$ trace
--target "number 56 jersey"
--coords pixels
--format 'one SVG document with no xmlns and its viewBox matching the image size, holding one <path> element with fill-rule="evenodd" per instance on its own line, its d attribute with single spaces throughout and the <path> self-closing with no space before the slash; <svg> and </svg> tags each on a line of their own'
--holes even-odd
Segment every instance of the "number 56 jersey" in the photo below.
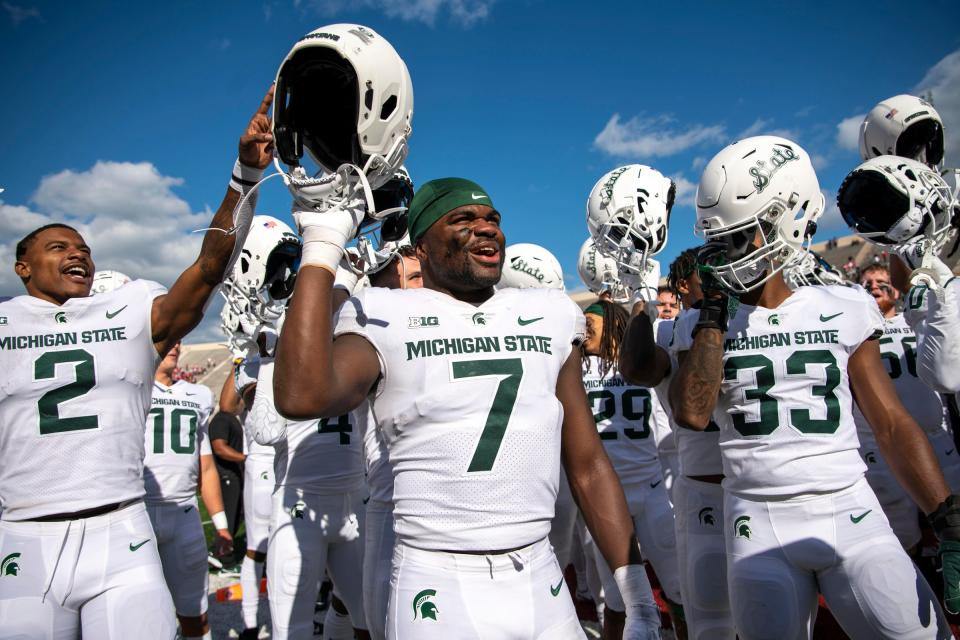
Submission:
<svg viewBox="0 0 960 640">
<path fill-rule="evenodd" d="M 584 332 L 584 319 L 577 306 L 559 291 L 534 289 L 503 289 L 478 307 L 429 289 L 405 290 L 364 289 L 340 308 L 335 335 L 358 334 L 369 341 L 379 356 L 382 379 L 371 397 L 372 417 L 385 439 L 394 476 L 394 525 L 398 538 L 410 546 L 431 550 L 473 551 L 515 548 L 533 543 L 548 535 L 558 488 L 562 407 L 555 394 L 559 371 Z"/>
<path fill-rule="evenodd" d="M 720 445 L 724 469 L 723 488 L 749 500 L 781 499 L 798 495 L 831 492 L 849 487 L 864 475 L 865 467 L 859 453 L 847 367 L 849 358 L 865 340 L 882 336 L 883 320 L 876 303 L 864 290 L 837 286 L 808 286 L 799 288 L 776 309 L 739 305 L 724 337 L 723 380 L 714 415 L 720 427 Z M 678 351 L 687 351 L 692 343 L 691 334 L 699 314 L 690 314 L 680 320 L 675 336 Z"/>
<path fill-rule="evenodd" d="M 144 428 L 158 356 L 152 341 L 150 322 L 153 299 L 166 291 L 156 283 L 138 279 L 104 295 L 71 299 L 59 306 L 41 299 L 24 295 L 0 304 L 0 501 L 3 505 L 3 520 L 17 521 L 62 513 L 70 513 L 143 497 L 142 462 L 144 454 Z"/>
</svg>

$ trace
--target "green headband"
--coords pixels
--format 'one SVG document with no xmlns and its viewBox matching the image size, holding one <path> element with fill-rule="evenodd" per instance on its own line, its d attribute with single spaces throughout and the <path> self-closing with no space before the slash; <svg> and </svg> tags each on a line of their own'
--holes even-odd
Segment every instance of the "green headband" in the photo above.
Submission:
<svg viewBox="0 0 960 640">
<path fill-rule="evenodd" d="M 605 310 L 603 306 L 598 303 L 594 303 L 585 308 L 583 314 L 590 314 L 597 315 L 601 317 L 605 317 Z"/>
<path fill-rule="evenodd" d="M 461 178 L 443 178 L 430 181 L 422 185 L 416 192 L 410 204 L 408 212 L 408 225 L 411 243 L 415 244 L 431 226 L 447 213 L 458 207 L 470 204 L 481 204 L 493 207 L 492 200 L 484 189 L 474 182 Z"/>
</svg>

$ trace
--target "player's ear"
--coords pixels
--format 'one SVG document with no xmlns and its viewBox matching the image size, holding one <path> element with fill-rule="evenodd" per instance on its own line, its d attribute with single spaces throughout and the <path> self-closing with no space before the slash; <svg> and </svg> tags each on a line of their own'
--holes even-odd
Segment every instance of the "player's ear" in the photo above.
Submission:
<svg viewBox="0 0 960 640">
<path fill-rule="evenodd" d="M 25 283 L 29 280 L 30 276 L 30 267 L 28 263 L 21 260 L 16 261 L 14 266 L 14 270 L 18 277 Z"/>
</svg>

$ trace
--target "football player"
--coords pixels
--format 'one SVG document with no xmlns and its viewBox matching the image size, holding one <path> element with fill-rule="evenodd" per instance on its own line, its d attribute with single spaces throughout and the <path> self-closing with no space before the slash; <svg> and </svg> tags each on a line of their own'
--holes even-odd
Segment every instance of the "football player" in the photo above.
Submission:
<svg viewBox="0 0 960 640">
<path fill-rule="evenodd" d="M 757 136 L 729 145 L 706 165 L 697 192 L 697 227 L 709 241 L 697 254 L 704 297 L 699 314 L 683 318 L 674 329 L 679 368 L 669 388 L 675 419 L 680 426 L 703 431 L 714 417 L 720 426 L 729 596 L 739 638 L 809 638 L 819 589 L 842 628 L 852 637 L 942 638 L 950 635 L 939 604 L 896 538 L 872 490 L 865 480 L 852 413 L 854 399 L 873 428 L 880 449 L 897 476 L 945 540 L 955 539 L 953 499 L 926 437 L 901 404 L 881 362 L 878 338 L 883 335 L 883 321 L 875 302 L 860 290 L 846 287 L 802 287 L 792 292 L 782 277 L 782 269 L 799 259 L 824 208 L 823 197 L 809 157 L 795 142 L 773 136 Z M 892 583 L 898 585 L 895 598 L 890 597 Z"/>
<path fill-rule="evenodd" d="M 64 224 L 46 225 L 27 234 L 17 245 L 14 269 L 24 284 L 27 294 L 0 304 L 0 365 L 6 380 L 0 403 L 0 576 L 0 612 L 5 636 L 38 638 L 171 638 L 175 632 L 174 605 L 166 588 L 153 530 L 143 502 L 144 420 L 149 409 L 151 383 L 159 358 L 200 322 L 205 304 L 231 266 L 249 226 L 252 198 L 237 206 L 272 158 L 269 110 L 273 94 L 271 87 L 241 138 L 234 176 L 206 234 L 199 256 L 167 292 L 158 284 L 138 279 L 108 293 L 89 297 L 95 268 L 90 248 L 79 232 Z"/>
<path fill-rule="evenodd" d="M 172 595 L 183 638 L 211 638 L 207 618 L 208 594 L 207 547 L 196 498 L 198 488 L 216 531 L 216 556 L 232 553 L 232 541 L 220 491 L 219 478 L 208 439 L 207 425 L 214 403 L 212 392 L 205 386 L 173 378 L 180 354 L 180 343 L 174 345 L 161 362 L 155 375 L 151 405 L 146 421 L 144 470 L 145 500 L 155 535 L 166 582 Z"/>
<path fill-rule="evenodd" d="M 278 411 L 294 419 L 340 415 L 369 398 L 393 466 L 395 547 L 386 637 L 421 639 L 499 635 L 522 638 L 583 638 L 583 634 L 559 568 L 546 540 L 556 498 L 561 452 L 574 495 L 616 580 L 628 610 L 627 628 L 634 622 L 640 580 L 646 580 L 622 491 L 601 445 L 587 404 L 580 373 L 579 344 L 583 336 L 583 316 L 569 298 L 555 290 L 493 289 L 501 277 L 504 247 L 499 215 L 488 193 L 477 184 L 457 177 L 425 183 L 415 194 L 409 213 L 410 238 L 422 266 L 423 290 L 364 289 L 342 306 L 335 327 L 329 315 L 334 271 L 366 211 L 359 201 L 347 200 L 320 212 L 297 210 L 294 215 L 304 239 L 303 263 L 278 350 L 274 383 Z"/>
<path fill-rule="evenodd" d="M 675 318 L 679 314 L 680 308 L 680 300 L 676 291 L 669 286 L 659 286 L 657 292 L 657 300 L 659 303 L 659 319 L 668 320 Z"/>
</svg>

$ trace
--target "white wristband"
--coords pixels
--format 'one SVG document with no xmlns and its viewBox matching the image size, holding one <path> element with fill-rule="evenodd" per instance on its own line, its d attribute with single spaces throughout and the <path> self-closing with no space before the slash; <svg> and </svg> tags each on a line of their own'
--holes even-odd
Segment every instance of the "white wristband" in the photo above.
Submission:
<svg viewBox="0 0 960 640">
<path fill-rule="evenodd" d="M 254 167 L 250 167 L 241 163 L 238 158 L 233 169 L 229 186 L 232 189 L 244 195 L 250 191 L 260 180 L 264 170 Z"/>
<path fill-rule="evenodd" d="M 221 511 L 212 515 L 211 519 L 214 525 L 215 529 L 219 530 L 228 529 L 228 521 L 225 512 Z"/>
<path fill-rule="evenodd" d="M 629 616 L 629 611 L 633 608 L 647 606 L 655 602 L 647 574 L 642 564 L 630 564 L 619 567 L 612 573 Z"/>
</svg>

